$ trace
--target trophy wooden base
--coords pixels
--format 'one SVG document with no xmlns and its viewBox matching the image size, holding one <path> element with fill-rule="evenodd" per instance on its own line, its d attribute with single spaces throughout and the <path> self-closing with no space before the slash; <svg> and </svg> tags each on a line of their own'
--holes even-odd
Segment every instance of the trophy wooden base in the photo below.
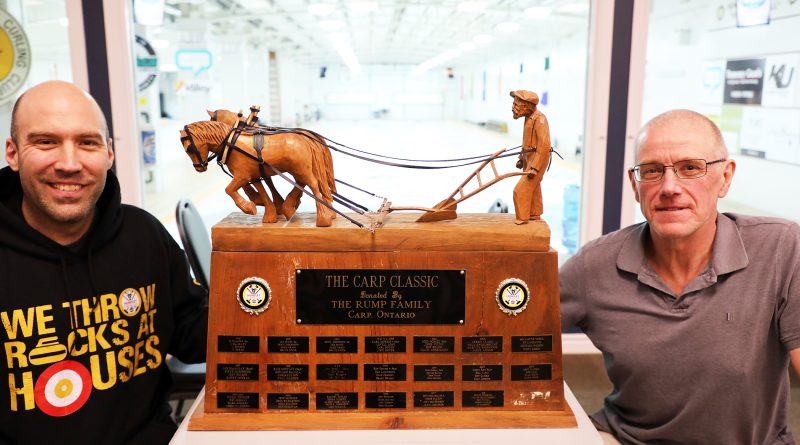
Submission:
<svg viewBox="0 0 800 445">
<path fill-rule="evenodd" d="M 577 424 L 572 410 L 566 405 L 564 411 L 468 411 L 431 412 L 409 411 L 401 413 L 349 413 L 205 413 L 201 403 L 190 419 L 189 429 L 200 431 L 222 431 L 231 430 L 254 431 L 335 430 L 402 429 L 486 429 L 509 428 L 575 428 Z"/>
<path fill-rule="evenodd" d="M 214 226 L 205 404 L 190 419 L 189 430 L 258 430 L 452 428 L 560 428 L 577 426 L 573 415 L 564 399 L 556 251 L 549 249 L 549 227 L 542 221 L 517 226 L 508 214 L 459 215 L 457 220 L 427 224 L 415 223 L 416 214 L 390 215 L 374 235 L 337 218 L 330 228 L 315 228 L 313 215 L 297 215 L 288 223 L 262 224 L 259 218 L 235 213 Z"/>
</svg>

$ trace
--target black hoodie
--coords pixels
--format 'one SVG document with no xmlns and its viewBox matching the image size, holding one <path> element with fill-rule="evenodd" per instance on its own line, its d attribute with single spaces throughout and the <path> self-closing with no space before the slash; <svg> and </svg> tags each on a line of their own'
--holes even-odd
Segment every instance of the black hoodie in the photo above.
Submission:
<svg viewBox="0 0 800 445">
<path fill-rule="evenodd" d="M 168 352 L 189 363 L 204 361 L 207 332 L 206 292 L 190 278 L 183 252 L 158 220 L 139 208 L 121 204 L 118 180 L 109 170 L 106 185 L 98 202 L 95 221 L 86 235 L 74 245 L 61 246 L 28 226 L 21 213 L 22 191 L 18 174 L 6 166 L 0 172 L 0 352 L 0 443 L 71 444 L 167 443 L 176 429 L 165 399 L 173 382 L 164 361 Z"/>
</svg>

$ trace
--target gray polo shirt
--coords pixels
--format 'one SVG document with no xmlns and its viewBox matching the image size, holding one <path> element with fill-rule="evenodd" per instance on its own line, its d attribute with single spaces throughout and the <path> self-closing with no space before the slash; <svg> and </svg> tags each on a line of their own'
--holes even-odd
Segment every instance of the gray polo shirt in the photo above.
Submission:
<svg viewBox="0 0 800 445">
<path fill-rule="evenodd" d="M 579 326 L 603 354 L 606 370 L 615 389 L 605 399 L 604 408 L 592 416 L 599 428 L 614 433 L 623 444 L 795 444 L 787 428 L 789 396 L 788 351 L 800 347 L 800 227 L 795 223 L 779 219 L 719 213 L 712 255 L 708 267 L 690 282 L 680 296 L 675 294 L 646 262 L 643 246 L 649 231 L 647 223 L 631 226 L 590 242 L 560 268 L 562 327 Z"/>
</svg>

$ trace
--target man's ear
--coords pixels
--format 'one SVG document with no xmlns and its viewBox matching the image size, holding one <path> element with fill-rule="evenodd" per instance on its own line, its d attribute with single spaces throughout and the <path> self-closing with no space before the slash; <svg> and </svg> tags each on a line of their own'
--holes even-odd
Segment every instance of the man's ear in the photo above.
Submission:
<svg viewBox="0 0 800 445">
<path fill-rule="evenodd" d="M 13 171 L 17 172 L 19 171 L 18 160 L 18 156 L 19 152 L 17 147 L 13 140 L 10 137 L 6 139 L 5 156 L 6 161 Z"/>
<path fill-rule="evenodd" d="M 731 185 L 733 176 L 735 172 L 736 166 L 735 160 L 730 159 L 725 163 L 722 177 L 723 179 L 723 183 L 718 193 L 718 197 L 721 198 L 725 197 L 727 194 Z"/>
<path fill-rule="evenodd" d="M 113 164 L 113 162 L 115 158 L 113 147 L 113 140 L 112 138 L 108 138 L 107 143 L 108 148 L 109 164 L 109 170 Z"/>
<path fill-rule="evenodd" d="M 636 201 L 640 203 L 640 197 L 637 185 L 638 185 L 637 182 L 634 177 L 634 172 L 630 169 L 627 171 L 628 175 L 629 181 L 631 185 L 634 195 Z"/>
</svg>

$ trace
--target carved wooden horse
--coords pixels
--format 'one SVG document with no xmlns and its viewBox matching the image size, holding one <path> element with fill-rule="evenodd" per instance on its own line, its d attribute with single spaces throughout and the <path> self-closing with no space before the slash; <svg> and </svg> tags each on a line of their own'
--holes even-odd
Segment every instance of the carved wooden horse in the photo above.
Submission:
<svg viewBox="0 0 800 445">
<path fill-rule="evenodd" d="M 268 177 L 263 179 L 267 186 L 272 196 L 274 205 L 278 214 L 284 214 L 287 220 L 291 219 L 297 207 L 292 209 L 284 208 L 284 199 L 275 187 L 272 178 Z M 240 116 L 233 112 L 228 110 L 221 109 L 213 112 L 206 110 L 212 121 L 217 121 L 229 124 L 232 128 L 238 126 Z M 256 190 L 250 183 L 242 187 L 242 189 L 251 201 L 258 205 L 264 206 L 267 204 L 261 198 Z M 297 190 L 298 197 L 296 201 L 298 206 L 300 201 L 299 197 L 303 193 L 294 187 L 292 191 Z"/>
<path fill-rule="evenodd" d="M 233 133 L 231 125 L 223 122 L 201 121 L 186 125 L 180 133 L 183 146 L 198 172 L 206 171 L 211 152 L 232 171 L 233 179 L 225 190 L 243 212 L 256 215 L 256 206 L 254 202 L 246 200 L 238 193 L 239 189 L 248 184 L 253 183 L 261 200 L 265 203 L 264 222 L 277 222 L 277 212 L 259 179 L 282 173 L 291 175 L 298 188 L 308 186 L 317 202 L 317 226 L 329 226 L 335 214 L 331 207 L 335 190 L 332 157 L 326 144 L 316 136 L 299 132 L 281 132 L 274 134 L 266 134 L 257 128 L 249 128 L 241 132 L 235 143 L 229 140 Z M 292 214 L 297 207 L 300 193 L 290 194 L 284 204 L 284 215 L 289 208 Z"/>
</svg>

